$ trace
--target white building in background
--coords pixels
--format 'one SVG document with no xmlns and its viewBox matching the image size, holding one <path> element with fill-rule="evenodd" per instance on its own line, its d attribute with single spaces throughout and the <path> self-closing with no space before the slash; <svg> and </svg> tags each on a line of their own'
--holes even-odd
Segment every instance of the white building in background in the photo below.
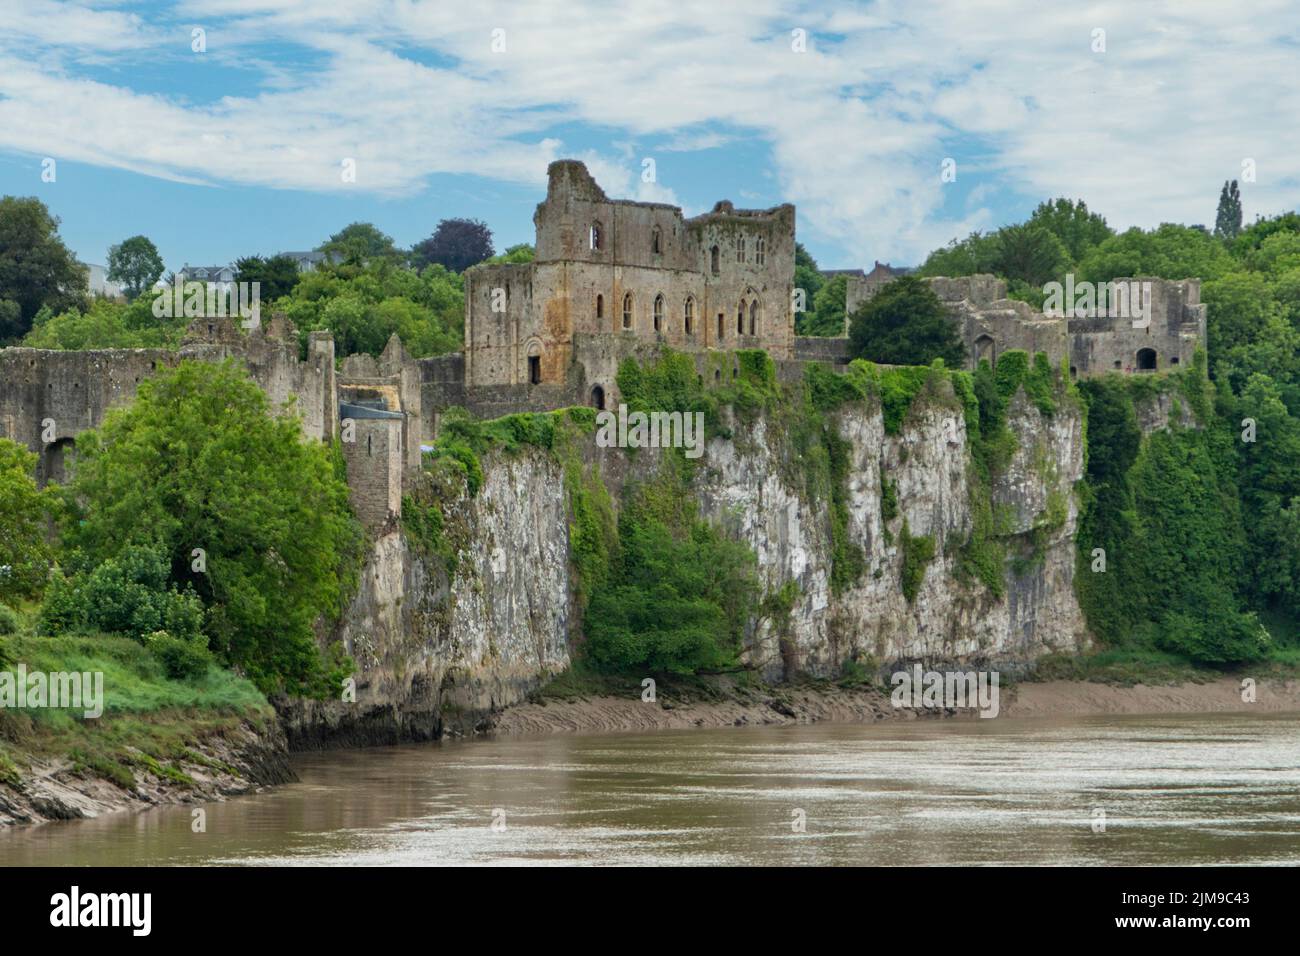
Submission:
<svg viewBox="0 0 1300 956">
<path fill-rule="evenodd" d="M 326 254 L 319 251 L 309 251 L 305 252 L 278 252 L 275 257 L 285 257 L 294 260 L 299 272 L 306 272 L 313 271 L 322 263 L 326 261 Z"/>
<path fill-rule="evenodd" d="M 88 279 L 87 283 L 88 291 L 93 295 L 100 295 L 110 298 L 122 298 L 124 294 L 120 285 L 108 279 L 106 267 L 98 264 L 78 263 L 87 269 Z"/>
</svg>

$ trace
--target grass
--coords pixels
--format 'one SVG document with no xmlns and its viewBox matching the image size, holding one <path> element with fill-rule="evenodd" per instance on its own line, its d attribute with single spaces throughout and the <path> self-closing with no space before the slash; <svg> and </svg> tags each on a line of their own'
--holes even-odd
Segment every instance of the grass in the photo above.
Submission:
<svg viewBox="0 0 1300 956">
<path fill-rule="evenodd" d="M 140 643 L 118 635 L 37 637 L 27 632 L 0 639 L 0 659 L 10 669 L 23 662 L 29 671 L 103 673 L 104 713 L 99 719 L 85 719 L 82 712 L 50 708 L 0 711 L 0 783 L 21 788 L 20 766 L 33 758 L 67 756 L 78 774 L 101 777 L 127 790 L 135 790 L 135 770 L 139 769 L 176 784 L 192 785 L 194 781 L 182 768 L 183 761 L 229 772 L 235 771 L 194 751 L 202 740 L 235 732 L 246 722 L 265 728 L 275 717 L 265 698 L 251 682 L 214 664 L 203 677 L 189 681 L 169 679 L 160 661 Z"/>
</svg>

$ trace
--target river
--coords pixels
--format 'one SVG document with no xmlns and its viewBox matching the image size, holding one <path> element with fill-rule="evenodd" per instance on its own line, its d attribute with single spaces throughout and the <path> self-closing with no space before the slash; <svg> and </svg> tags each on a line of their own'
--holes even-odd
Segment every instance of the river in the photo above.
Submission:
<svg viewBox="0 0 1300 956">
<path fill-rule="evenodd" d="M 0 833 L 0 864 L 70 865 L 315 864 L 1085 864 L 1300 864 L 1300 714 L 922 721 L 474 740 L 295 756 L 298 783 L 203 807 L 205 830 L 198 833 L 192 806 L 170 807 Z"/>
</svg>

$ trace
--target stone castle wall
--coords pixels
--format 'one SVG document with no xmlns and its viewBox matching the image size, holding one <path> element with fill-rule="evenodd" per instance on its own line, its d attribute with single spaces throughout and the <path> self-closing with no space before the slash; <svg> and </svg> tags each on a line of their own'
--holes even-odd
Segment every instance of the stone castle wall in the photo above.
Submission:
<svg viewBox="0 0 1300 956">
<path fill-rule="evenodd" d="M 486 265 L 467 270 L 465 383 L 469 386 L 577 386 L 608 377 L 601 365 L 606 355 L 628 349 L 627 343 L 666 345 L 688 353 L 713 348 L 764 348 L 776 359 L 790 358 L 793 348 L 793 317 L 790 306 L 793 285 L 794 207 L 787 205 L 767 210 L 737 210 L 728 202 L 719 202 L 710 213 L 686 220 L 678 207 L 661 204 L 609 200 L 581 163 L 566 160 L 550 165 L 548 193 L 534 215 L 537 237 L 534 263 Z"/>
<path fill-rule="evenodd" d="M 1150 289 L 1150 323 L 1135 328 L 1132 315 L 1103 315 L 1086 318 L 1047 315 L 1025 302 L 1008 298 L 1006 282 L 990 274 L 961 277 L 936 277 L 924 279 L 946 307 L 966 347 L 968 367 L 973 368 L 983 358 L 994 362 L 999 354 L 1012 349 L 1046 353 L 1055 360 L 1068 356 L 1071 373 L 1084 376 L 1115 371 L 1128 372 L 1165 370 L 1190 364 L 1196 349 L 1206 341 L 1206 307 L 1200 301 L 1200 280 L 1173 281 L 1156 278 L 1117 278 L 1113 283 Z M 845 308 L 850 314 L 884 285 L 858 276 L 849 276 Z"/>
</svg>

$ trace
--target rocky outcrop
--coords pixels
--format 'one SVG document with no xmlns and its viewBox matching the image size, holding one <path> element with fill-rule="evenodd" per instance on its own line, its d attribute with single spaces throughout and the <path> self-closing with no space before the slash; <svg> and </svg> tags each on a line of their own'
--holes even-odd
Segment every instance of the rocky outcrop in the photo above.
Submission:
<svg viewBox="0 0 1300 956">
<path fill-rule="evenodd" d="M 1080 649 L 1088 640 L 1073 588 L 1077 507 L 1072 486 L 1083 474 L 1083 414 L 1071 401 L 1046 416 L 1019 392 L 1008 406 L 1007 423 L 1017 442 L 1008 464 L 976 487 L 962 408 L 951 393 L 915 402 L 898 434 L 887 434 L 879 404 L 855 403 L 832 414 L 833 425 L 848 444 L 850 461 L 844 494 L 847 539 L 864 557 L 864 571 L 849 585 L 834 589 L 831 504 L 827 495 L 810 495 L 779 426 L 765 417 L 710 442 L 692 486 L 702 513 L 754 548 L 763 585 L 770 593 L 793 581 L 796 593 L 789 613 L 756 621 L 747 657 L 768 681 L 800 675 L 835 676 L 849 659 L 882 665 L 901 660 L 984 662 L 1012 669 L 1048 651 Z M 566 668 L 579 630 L 574 574 L 569 561 L 569 512 L 562 465 L 549 450 L 485 455 L 481 490 L 444 503 L 444 540 L 456 556 L 450 567 L 400 528 L 388 526 L 378 537 L 338 634 L 358 664 L 357 702 L 300 704 L 298 713 L 282 712 L 292 745 L 298 748 L 427 738 L 488 728 L 493 713 L 524 699 L 549 676 Z M 982 494 L 996 517 L 998 544 L 1007 554 L 1000 594 L 962 573 L 961 562 Z M 594 448 L 581 451 L 586 467 L 601 476 L 616 503 L 625 481 L 652 478 L 661 460 L 653 453 Z M 909 541 L 926 540 L 929 558 L 910 597 L 902 585 Z"/>
<path fill-rule="evenodd" d="M 13 774 L 0 780 L 0 826 L 91 818 L 122 810 L 138 810 L 161 805 L 211 802 L 257 791 L 264 787 L 292 782 L 297 779 L 289 765 L 287 742 L 275 720 L 256 720 L 196 736 L 182 754 L 167 762 L 167 766 L 131 748 L 111 781 L 97 768 L 82 766 L 69 754 L 49 754 L 33 740 L 30 753 L 20 745 L 11 749 L 16 767 Z"/>
</svg>

